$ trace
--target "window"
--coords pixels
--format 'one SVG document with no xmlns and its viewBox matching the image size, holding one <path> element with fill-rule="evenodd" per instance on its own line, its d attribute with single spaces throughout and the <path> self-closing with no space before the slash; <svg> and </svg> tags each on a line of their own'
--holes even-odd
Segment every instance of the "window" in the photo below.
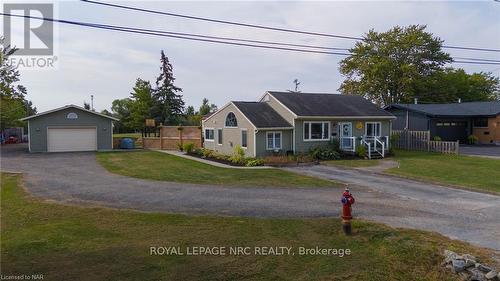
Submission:
<svg viewBox="0 0 500 281">
<path fill-rule="evenodd" d="M 79 116 L 75 113 L 73 112 L 69 112 L 71 113 L 68 113 L 66 118 L 69 119 L 77 119 L 78 117 Z"/>
<path fill-rule="evenodd" d="M 214 139 L 214 129 L 207 129 L 209 128 L 205 129 L 205 140 L 208 141 L 213 141 Z"/>
<path fill-rule="evenodd" d="M 329 140 L 329 134 L 330 122 L 304 122 L 304 140 Z"/>
<path fill-rule="evenodd" d="M 243 148 L 247 148 L 247 130 L 242 130 L 241 133 L 241 145 Z"/>
<path fill-rule="evenodd" d="M 234 113 L 232 112 L 231 112 L 226 116 L 225 125 L 227 127 L 236 127 L 238 126 L 236 117 Z"/>
<path fill-rule="evenodd" d="M 478 128 L 487 128 L 488 126 L 488 118 L 477 118 L 473 120 L 473 127 Z"/>
<path fill-rule="evenodd" d="M 267 140 L 267 150 L 276 150 L 281 149 L 281 141 L 282 137 L 281 132 L 267 132 L 266 138 Z"/>
<path fill-rule="evenodd" d="M 366 122 L 366 128 L 365 135 L 369 137 L 380 137 L 381 135 L 381 123 L 379 122 Z"/>
<path fill-rule="evenodd" d="M 223 136 L 222 129 L 218 129 L 217 132 L 217 143 L 218 145 L 222 145 L 223 143 Z"/>
</svg>

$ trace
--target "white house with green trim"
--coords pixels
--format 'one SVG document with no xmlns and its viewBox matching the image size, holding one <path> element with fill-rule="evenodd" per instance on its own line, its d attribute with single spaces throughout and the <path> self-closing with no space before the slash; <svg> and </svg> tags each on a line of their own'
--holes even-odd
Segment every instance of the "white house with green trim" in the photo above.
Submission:
<svg viewBox="0 0 500 281">
<path fill-rule="evenodd" d="M 248 157 L 257 157 L 279 153 L 299 153 L 308 152 L 311 148 L 326 144 L 334 138 L 339 140 L 341 147 L 344 151 L 355 152 L 358 145 L 366 146 L 368 157 L 384 157 L 389 145 L 389 137 L 391 133 L 391 121 L 396 118 L 390 113 L 361 97 L 354 95 L 280 92 L 268 91 L 256 102 L 249 102 L 235 101 L 230 102 L 203 120 L 202 125 L 204 139 L 203 147 L 225 154 L 231 154 L 237 145 L 243 147 Z"/>
</svg>

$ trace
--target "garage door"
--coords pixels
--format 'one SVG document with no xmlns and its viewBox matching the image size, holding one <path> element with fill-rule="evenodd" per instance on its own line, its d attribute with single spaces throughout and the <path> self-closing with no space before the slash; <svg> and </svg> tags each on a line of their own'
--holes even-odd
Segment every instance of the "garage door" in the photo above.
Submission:
<svg viewBox="0 0 500 281">
<path fill-rule="evenodd" d="M 456 122 L 452 121 L 440 121 L 436 123 L 436 135 L 440 137 L 444 141 L 459 141 L 462 143 L 466 142 L 467 136 L 467 122 L 460 121 Z"/>
<path fill-rule="evenodd" d="M 47 142 L 48 152 L 57 152 L 80 151 L 93 151 L 97 150 L 97 139 L 96 128 L 49 128 L 48 131 Z"/>
</svg>

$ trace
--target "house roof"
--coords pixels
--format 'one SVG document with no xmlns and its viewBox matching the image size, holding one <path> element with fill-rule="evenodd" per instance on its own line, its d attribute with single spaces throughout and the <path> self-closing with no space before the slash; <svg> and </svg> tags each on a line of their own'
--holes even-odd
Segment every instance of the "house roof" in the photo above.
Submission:
<svg viewBox="0 0 500 281">
<path fill-rule="evenodd" d="M 109 116 L 86 109 L 82 107 L 74 105 L 70 104 L 72 105 L 68 105 L 51 110 L 43 112 L 20 119 L 22 121 L 24 121 L 39 117 L 45 115 L 62 110 L 69 108 L 74 108 L 83 111 L 100 116 L 106 118 L 116 121 L 119 121 L 119 119 Z"/>
<path fill-rule="evenodd" d="M 280 102 L 297 116 L 326 117 L 380 117 L 395 118 L 392 114 L 380 108 L 374 104 L 360 96 L 354 95 L 348 95 L 321 93 L 302 93 L 280 92 L 270 91 L 268 93 L 275 97 Z"/>
<path fill-rule="evenodd" d="M 386 107 L 388 109 L 394 108 L 408 110 L 425 114 L 431 116 L 456 116 L 454 117 L 463 116 L 467 117 L 480 116 L 495 116 L 500 114 L 500 101 L 491 101 L 489 102 L 468 102 L 458 103 L 436 104 L 393 104 Z"/>
<path fill-rule="evenodd" d="M 260 128 L 286 128 L 293 126 L 288 122 L 280 115 L 270 106 L 266 103 L 258 102 L 253 102 L 233 101 L 232 103 L 244 114 L 255 127 Z"/>
</svg>

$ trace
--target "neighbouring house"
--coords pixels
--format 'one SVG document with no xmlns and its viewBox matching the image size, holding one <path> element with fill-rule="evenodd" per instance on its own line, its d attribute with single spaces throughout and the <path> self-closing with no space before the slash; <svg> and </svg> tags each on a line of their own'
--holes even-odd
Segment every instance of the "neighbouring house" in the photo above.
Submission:
<svg viewBox="0 0 500 281">
<path fill-rule="evenodd" d="M 388 148 L 391 131 L 391 120 L 396 118 L 391 114 L 359 96 L 351 95 L 304 93 L 282 92 L 267 91 L 257 102 L 235 101 L 230 102 L 211 115 L 202 120 L 202 126 L 204 138 L 203 147 L 225 154 L 231 154 L 237 145 L 243 147 L 248 157 L 259 157 L 267 155 L 280 153 L 285 154 L 308 152 L 311 148 L 326 144 L 334 138 L 338 139 L 342 150 L 355 152 L 357 146 L 364 145 L 369 148 L 373 155 L 379 154 L 382 158 Z"/>
<path fill-rule="evenodd" d="M 65 106 L 20 119 L 28 122 L 28 139 L 30 152 L 57 152 L 80 151 L 86 151 L 109 150 L 113 148 L 113 121 L 118 121 L 118 119 L 73 105 Z"/>
<path fill-rule="evenodd" d="M 477 137 L 479 143 L 484 144 L 500 144 L 500 101 L 493 101 L 489 102 L 471 102 L 440 104 L 392 104 L 384 108 L 398 118 L 393 122 L 393 129 L 398 130 L 406 130 L 429 131 L 431 139 L 438 136 L 445 141 L 460 141 L 462 144 L 467 142 L 468 136 L 473 135 Z"/>
</svg>

